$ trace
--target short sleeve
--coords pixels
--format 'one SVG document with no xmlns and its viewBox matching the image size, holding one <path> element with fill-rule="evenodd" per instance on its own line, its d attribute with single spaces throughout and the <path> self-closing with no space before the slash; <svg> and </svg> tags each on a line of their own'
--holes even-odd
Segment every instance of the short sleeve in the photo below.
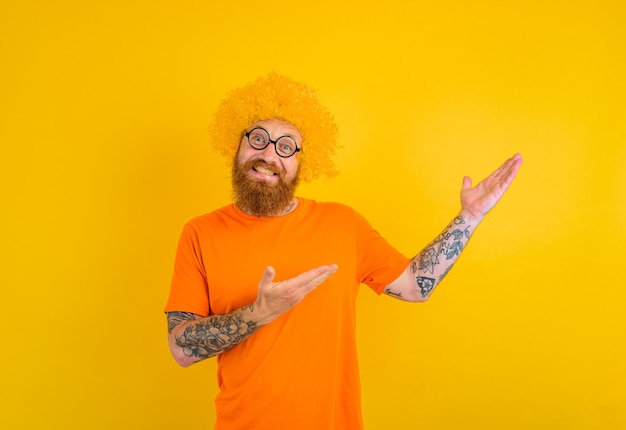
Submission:
<svg viewBox="0 0 626 430">
<path fill-rule="evenodd" d="M 210 313 L 209 292 L 206 274 L 202 257 L 201 245 L 196 231 L 190 223 L 184 226 L 178 243 L 168 301 L 165 308 L 165 312 L 188 312 L 207 317 Z"/>
<path fill-rule="evenodd" d="M 408 258 L 391 245 L 367 222 L 363 216 L 355 212 L 355 218 L 357 257 L 357 272 L 358 280 L 373 289 L 377 294 L 381 294 L 386 286 L 396 279 L 406 268 L 409 263 L 410 259 Z"/>
</svg>

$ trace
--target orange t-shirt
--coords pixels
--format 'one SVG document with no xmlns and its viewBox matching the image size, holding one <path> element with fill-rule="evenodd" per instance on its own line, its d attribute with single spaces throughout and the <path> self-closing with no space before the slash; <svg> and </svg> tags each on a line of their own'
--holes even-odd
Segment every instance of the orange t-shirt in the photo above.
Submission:
<svg viewBox="0 0 626 430">
<path fill-rule="evenodd" d="M 298 305 L 239 344 L 218 356 L 218 383 L 220 390 L 216 398 L 216 429 L 239 430 L 289 430 L 362 429 L 359 373 L 356 348 L 355 301 L 359 285 L 364 282 L 379 294 L 407 267 L 409 259 L 396 250 L 371 227 L 363 217 L 347 206 L 334 203 L 322 203 L 300 198 L 298 207 L 287 215 L 275 217 L 253 217 L 242 212 L 233 204 L 194 219 L 185 225 L 178 247 L 170 293 L 165 311 L 191 312 L 203 316 L 228 313 L 255 301 L 259 282 L 266 266 L 271 264 L 276 270 L 276 281 L 289 278 L 323 264 L 338 264 L 337 272 L 304 298 Z"/>
</svg>

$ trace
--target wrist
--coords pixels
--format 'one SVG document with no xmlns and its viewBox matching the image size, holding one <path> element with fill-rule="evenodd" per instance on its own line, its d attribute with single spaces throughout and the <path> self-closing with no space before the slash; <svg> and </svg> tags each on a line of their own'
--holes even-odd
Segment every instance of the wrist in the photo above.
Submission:
<svg viewBox="0 0 626 430">
<path fill-rule="evenodd" d="M 263 307 L 259 304 L 258 300 L 246 307 L 247 317 L 250 321 L 254 321 L 259 327 L 267 324 L 273 320 L 273 318 L 265 312 L 263 311 Z"/>
<path fill-rule="evenodd" d="M 477 215 L 473 214 L 469 211 L 463 208 L 462 208 L 458 215 L 458 218 L 460 218 L 466 223 L 471 225 L 475 227 L 476 226 L 484 219 L 484 215 Z"/>
</svg>

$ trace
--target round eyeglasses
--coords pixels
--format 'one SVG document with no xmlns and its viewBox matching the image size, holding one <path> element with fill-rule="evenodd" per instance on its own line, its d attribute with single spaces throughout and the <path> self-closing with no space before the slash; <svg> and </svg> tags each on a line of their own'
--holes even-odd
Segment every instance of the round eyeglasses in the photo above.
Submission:
<svg viewBox="0 0 626 430">
<path fill-rule="evenodd" d="M 257 150 L 263 150 L 271 143 L 275 145 L 275 150 L 277 155 L 283 158 L 288 158 L 300 151 L 296 143 L 295 139 L 289 136 L 282 136 L 275 140 L 271 140 L 268 131 L 261 127 L 257 127 L 245 133 L 245 134 L 251 147 Z"/>
</svg>

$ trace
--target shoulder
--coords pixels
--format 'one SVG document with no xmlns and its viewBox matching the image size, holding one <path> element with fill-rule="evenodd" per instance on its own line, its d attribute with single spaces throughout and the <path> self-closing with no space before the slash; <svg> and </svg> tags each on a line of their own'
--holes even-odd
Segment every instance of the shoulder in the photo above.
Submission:
<svg viewBox="0 0 626 430">
<path fill-rule="evenodd" d="M 300 198 L 300 203 L 307 211 L 320 212 L 330 213 L 337 214 L 352 214 L 356 213 L 354 209 L 346 204 L 335 202 L 324 202 L 312 200 L 310 199 Z"/>
<path fill-rule="evenodd" d="M 360 225 L 365 221 L 362 215 L 357 212 L 353 207 L 342 203 L 334 202 L 321 202 L 302 198 L 301 202 L 303 209 L 300 214 L 300 218 L 306 218 L 308 222 L 321 222 L 323 221 L 340 225 Z"/>
<path fill-rule="evenodd" d="M 230 204 L 208 213 L 193 217 L 186 222 L 184 226 L 185 229 L 196 230 L 200 230 L 219 225 L 226 224 L 236 216 L 236 212 L 233 207 L 234 205 Z"/>
</svg>

